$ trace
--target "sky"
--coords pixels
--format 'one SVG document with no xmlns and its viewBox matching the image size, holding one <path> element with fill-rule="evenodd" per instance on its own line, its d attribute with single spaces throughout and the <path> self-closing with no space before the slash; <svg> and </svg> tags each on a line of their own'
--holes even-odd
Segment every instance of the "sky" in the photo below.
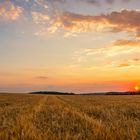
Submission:
<svg viewBox="0 0 140 140">
<path fill-rule="evenodd" d="M 121 91 L 130 91 L 136 86 L 140 86 L 140 7 L 140 0 L 0 0 L 0 92 L 26 92 L 42 90 L 52 91 L 73 92 L 79 93 L 92 92 Z"/>
</svg>

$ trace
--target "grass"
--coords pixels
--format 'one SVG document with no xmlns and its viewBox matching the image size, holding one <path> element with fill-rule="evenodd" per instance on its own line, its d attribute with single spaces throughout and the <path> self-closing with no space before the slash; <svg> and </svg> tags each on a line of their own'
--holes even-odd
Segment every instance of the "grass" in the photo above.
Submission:
<svg viewBox="0 0 140 140">
<path fill-rule="evenodd" d="M 0 94 L 0 140 L 140 140 L 140 96 L 75 96 L 63 96 L 41 95 L 15 94 Z"/>
</svg>

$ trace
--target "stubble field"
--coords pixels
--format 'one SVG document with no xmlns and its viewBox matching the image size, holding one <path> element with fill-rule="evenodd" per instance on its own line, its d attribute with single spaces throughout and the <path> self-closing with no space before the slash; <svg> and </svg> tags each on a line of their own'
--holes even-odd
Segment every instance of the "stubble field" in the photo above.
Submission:
<svg viewBox="0 0 140 140">
<path fill-rule="evenodd" d="M 0 94 L 0 140 L 140 140 L 140 96 L 82 96 L 78 95 L 70 96 L 39 95 L 25 94 Z"/>
</svg>

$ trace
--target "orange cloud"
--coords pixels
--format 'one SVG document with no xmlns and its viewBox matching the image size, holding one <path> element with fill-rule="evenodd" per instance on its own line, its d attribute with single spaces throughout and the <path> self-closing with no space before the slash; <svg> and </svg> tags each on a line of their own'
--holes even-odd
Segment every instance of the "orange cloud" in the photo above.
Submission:
<svg viewBox="0 0 140 140">
<path fill-rule="evenodd" d="M 129 46 L 136 47 L 136 46 L 140 47 L 140 41 L 138 40 L 116 40 L 114 43 L 115 46 Z"/>
<path fill-rule="evenodd" d="M 48 15 L 37 12 L 32 12 L 32 17 L 34 22 L 36 23 L 40 23 L 44 24 L 49 20 L 49 16 Z"/>
<path fill-rule="evenodd" d="M 104 15 L 104 14 L 97 16 L 93 16 L 78 14 L 68 12 L 64 12 L 60 13 L 53 17 L 52 22 L 53 22 L 50 27 L 51 31 L 54 32 L 60 29 L 64 29 L 68 32 L 73 33 L 77 33 L 93 31 L 102 31 L 117 32 L 124 31 L 133 32 L 137 35 L 135 36 L 140 36 L 140 11 L 134 10 L 131 11 L 127 10 L 123 10 L 119 12 L 113 12 L 109 14 Z"/>
<path fill-rule="evenodd" d="M 85 66 L 85 65 L 90 68 L 91 67 L 92 69 L 93 65 L 95 67 L 105 67 L 112 68 L 116 67 L 120 68 L 122 67 L 126 67 L 126 68 L 131 66 L 135 67 L 139 67 L 140 63 L 140 58 L 139 54 L 140 52 L 139 45 L 140 47 L 140 42 L 136 40 L 135 41 L 131 40 L 118 40 L 109 46 L 102 48 L 87 48 L 80 50 L 82 51 L 75 52 L 75 62 L 76 60 L 78 65 L 79 63 L 81 66 Z"/>
<path fill-rule="evenodd" d="M 2 3 L 0 3 L 0 17 L 1 17 L 8 20 L 17 20 L 22 12 L 22 8 L 14 5 L 9 1 Z"/>
<path fill-rule="evenodd" d="M 34 77 L 41 80 L 45 80 L 49 78 L 50 77 L 44 76 L 37 76 L 39 77 Z"/>
<path fill-rule="evenodd" d="M 64 29 L 68 32 L 72 34 L 77 33 L 83 32 L 87 32 L 93 30 L 100 30 L 105 27 L 107 23 L 108 24 L 106 21 L 98 16 L 87 16 L 76 14 L 75 14 L 68 12 L 62 12 L 64 13 L 60 13 L 53 17 L 51 26 L 50 26 L 49 30 L 52 34 L 53 33 L 60 29 Z M 104 24 L 104 25 L 102 24 L 103 22 Z"/>
<path fill-rule="evenodd" d="M 118 66 L 119 67 L 127 67 L 131 66 L 131 65 L 127 63 L 123 63 Z"/>
</svg>

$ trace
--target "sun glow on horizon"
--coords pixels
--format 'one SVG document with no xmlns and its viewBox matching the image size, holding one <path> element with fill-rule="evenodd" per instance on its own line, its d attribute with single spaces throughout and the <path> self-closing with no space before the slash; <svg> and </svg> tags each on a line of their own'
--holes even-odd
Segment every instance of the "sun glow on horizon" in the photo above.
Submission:
<svg viewBox="0 0 140 140">
<path fill-rule="evenodd" d="M 139 91 L 140 89 L 140 87 L 138 86 L 136 86 L 134 87 L 135 91 Z"/>
</svg>

